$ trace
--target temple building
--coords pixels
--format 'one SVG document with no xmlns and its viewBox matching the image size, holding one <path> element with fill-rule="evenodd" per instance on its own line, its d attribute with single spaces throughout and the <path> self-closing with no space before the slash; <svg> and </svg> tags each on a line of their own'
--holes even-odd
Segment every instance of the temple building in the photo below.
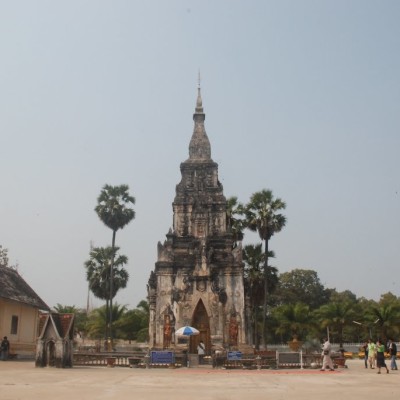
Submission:
<svg viewBox="0 0 400 400">
<path fill-rule="evenodd" d="M 185 340 L 175 335 L 175 331 L 183 326 L 189 325 L 198 329 L 200 334 L 189 338 L 189 351 L 194 353 L 200 340 L 204 342 L 207 355 L 214 349 L 221 348 L 237 350 L 246 344 L 244 287 L 241 243 L 236 243 L 230 230 L 227 218 L 227 202 L 223 192 L 223 188 L 218 178 L 218 164 L 211 159 L 211 145 L 205 130 L 205 115 L 203 109 L 200 85 L 199 86 L 194 116 L 194 129 L 189 145 L 189 158 L 180 164 L 181 180 L 177 185 L 175 198 L 172 204 L 173 212 L 173 228 L 167 233 L 165 243 L 158 243 L 158 259 L 148 281 L 148 297 L 150 308 L 150 320 L 149 325 L 150 347 L 154 349 L 173 349 L 185 344 Z"/>
</svg>

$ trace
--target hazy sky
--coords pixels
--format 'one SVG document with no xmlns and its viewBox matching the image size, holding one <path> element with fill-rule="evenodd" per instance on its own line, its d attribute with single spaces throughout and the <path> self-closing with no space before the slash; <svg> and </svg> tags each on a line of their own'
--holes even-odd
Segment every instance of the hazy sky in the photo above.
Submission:
<svg viewBox="0 0 400 400">
<path fill-rule="evenodd" d="M 157 257 L 157 241 L 163 241 L 172 223 L 172 206 L 176 185 L 180 180 L 180 163 L 188 158 L 188 146 L 192 132 L 198 71 L 201 70 L 203 103 L 206 116 L 206 130 L 212 146 L 212 157 L 219 165 L 219 177 L 227 197 L 235 195 L 245 203 L 254 192 L 267 188 L 286 202 L 287 227 L 271 239 L 270 247 L 277 253 L 273 263 L 281 273 L 296 268 L 314 269 L 326 287 L 352 291 L 358 296 L 376 299 L 388 290 L 400 297 L 399 259 L 400 254 L 400 2 L 380 0 L 248 1 L 221 0 L 99 1 L 31 1 L 0 1 L 0 160 L 1 182 L 0 211 L 0 244 L 9 249 L 10 262 L 50 307 L 59 304 L 86 307 L 87 295 L 84 262 L 89 258 L 90 242 L 99 247 L 111 244 L 112 232 L 102 224 L 94 210 L 102 185 L 128 184 L 136 200 L 136 219 L 116 235 L 117 244 L 128 258 L 129 284 L 117 297 L 117 302 L 133 307 L 146 296 L 146 284 Z M 91 297 L 91 304 L 98 307 L 102 302 Z M 254 235 L 244 243 L 259 241 Z"/>
</svg>

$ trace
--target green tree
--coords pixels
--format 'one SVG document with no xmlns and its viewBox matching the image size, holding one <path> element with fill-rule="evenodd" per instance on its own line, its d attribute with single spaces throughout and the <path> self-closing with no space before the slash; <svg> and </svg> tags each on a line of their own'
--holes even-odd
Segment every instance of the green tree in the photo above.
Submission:
<svg viewBox="0 0 400 400">
<path fill-rule="evenodd" d="M 8 267 L 9 260 L 8 255 L 8 249 L 2 247 L 2 245 L 0 245 L 0 266 L 7 267 Z"/>
<path fill-rule="evenodd" d="M 275 333 L 280 335 L 286 339 L 293 338 L 305 339 L 308 331 L 313 322 L 313 317 L 309 306 L 303 303 L 298 302 L 298 303 L 285 304 L 277 307 L 273 310 L 272 314 L 277 323 L 277 328 L 275 329 Z"/>
<path fill-rule="evenodd" d="M 400 323 L 400 308 L 397 302 L 389 303 L 384 302 L 383 300 L 382 304 L 378 304 L 370 308 L 367 312 L 367 319 L 376 326 L 378 330 L 379 337 L 385 344 L 388 338 L 392 337 L 396 337 L 400 331 L 399 327 Z"/>
<path fill-rule="evenodd" d="M 321 328 L 328 328 L 333 336 L 337 335 L 336 336 L 336 340 L 341 344 L 343 343 L 344 329 L 346 327 L 353 327 L 353 322 L 358 314 L 353 302 L 347 301 L 339 301 L 337 302 L 331 302 L 322 306 L 316 310 L 314 314 L 320 324 Z"/>
<path fill-rule="evenodd" d="M 0 245 L 0 266 L 7 267 L 14 269 L 18 269 L 18 262 L 15 264 L 10 264 L 9 261 L 8 253 L 8 249 L 3 247 L 4 246 Z"/>
<path fill-rule="evenodd" d="M 286 217 L 278 212 L 286 208 L 285 202 L 278 198 L 274 199 L 272 191 L 263 189 L 261 192 L 254 193 L 251 197 L 249 203 L 244 206 L 243 211 L 245 218 L 245 226 L 251 230 L 258 233 L 261 240 L 264 241 L 265 247 L 264 253 L 265 257 L 264 282 L 263 320 L 262 329 L 262 335 L 263 345 L 266 346 L 266 324 L 267 310 L 268 288 L 268 269 L 269 241 L 274 234 L 282 230 L 286 223 Z"/>
<path fill-rule="evenodd" d="M 84 265 L 86 269 L 86 277 L 89 284 L 90 291 L 98 298 L 106 301 L 105 311 L 109 313 L 109 323 L 105 325 L 105 334 L 107 337 L 107 325 L 110 325 L 110 310 L 112 306 L 109 301 L 110 299 L 110 280 L 109 275 L 111 270 L 110 266 L 113 258 L 113 277 L 114 282 L 112 296 L 113 299 L 119 290 L 126 287 L 129 277 L 129 273 L 122 267 L 128 262 L 128 258 L 124 255 L 117 254 L 120 248 L 105 247 L 94 247 L 90 253 L 90 259 L 85 262 Z"/>
<path fill-rule="evenodd" d="M 395 296 L 393 293 L 389 292 L 388 292 L 386 293 L 385 293 L 380 296 L 379 305 L 383 306 L 384 305 L 391 305 L 397 308 L 400 307 L 400 298 Z"/>
<path fill-rule="evenodd" d="M 329 290 L 327 291 L 321 283 L 316 271 L 303 269 L 294 269 L 290 271 L 280 274 L 277 292 L 278 301 L 282 304 L 287 304 L 299 302 L 309 305 L 311 309 L 317 308 L 326 303 L 329 299 Z"/>
<path fill-rule="evenodd" d="M 107 322 L 109 317 L 109 312 L 106 308 L 106 306 L 102 306 L 102 307 L 94 309 L 90 314 L 89 312 L 87 327 L 87 333 L 90 338 L 94 339 L 98 339 L 103 337 L 104 330 L 104 326 Z M 118 321 L 122 319 L 128 308 L 124 305 L 120 305 L 116 303 L 113 306 L 111 311 L 112 321 L 115 322 L 115 325 L 118 325 Z M 113 332 L 110 333 L 114 336 L 116 334 L 114 324 L 112 324 Z"/>
<path fill-rule="evenodd" d="M 103 188 L 97 200 L 98 202 L 95 210 L 101 220 L 106 226 L 112 230 L 112 249 L 115 249 L 116 232 L 119 230 L 124 228 L 129 222 L 135 218 L 135 212 L 131 206 L 135 204 L 135 198 L 129 194 L 129 189 L 128 185 L 113 186 L 106 184 Z M 110 266 L 110 272 L 109 276 L 110 284 L 109 289 L 110 293 L 109 297 L 110 311 L 109 321 L 110 325 L 110 330 L 112 333 L 112 301 L 114 290 L 113 288 L 114 284 L 114 260 L 112 256 Z"/>
<path fill-rule="evenodd" d="M 324 297 L 326 297 L 327 301 L 337 301 L 335 302 L 343 301 L 347 301 L 355 303 L 357 303 L 357 296 L 349 290 L 346 290 L 338 293 L 336 289 L 324 289 L 325 295 L 323 294 Z"/>
<path fill-rule="evenodd" d="M 243 260 L 245 264 L 244 269 L 244 280 L 245 286 L 250 302 L 252 335 L 253 339 L 252 341 L 258 350 L 259 347 L 258 338 L 258 311 L 264 291 L 263 277 L 264 275 L 263 267 L 264 255 L 262 251 L 262 244 L 256 245 L 250 245 L 245 246 L 243 249 Z"/>
<path fill-rule="evenodd" d="M 255 245 L 250 244 L 243 247 L 243 260 L 245 264 L 244 269 L 244 282 L 247 295 L 250 301 L 251 315 L 251 330 L 252 342 L 258 350 L 259 346 L 259 316 L 263 316 L 260 312 L 260 308 L 262 308 L 264 295 L 264 282 L 265 256 L 262 250 L 262 244 Z M 270 266 L 267 271 L 268 275 L 268 292 L 271 293 L 275 290 L 278 280 L 278 270 L 274 267 Z M 273 251 L 269 251 L 269 258 L 273 258 L 275 256 Z"/>
<path fill-rule="evenodd" d="M 233 196 L 227 199 L 227 210 L 226 210 L 228 230 L 233 236 L 234 243 L 234 247 L 237 247 L 237 242 L 242 240 L 243 238 L 244 222 L 242 218 L 239 218 L 240 215 L 242 215 L 242 211 L 243 206 L 238 203 L 237 197 Z"/>
<path fill-rule="evenodd" d="M 118 337 L 127 340 L 135 340 L 143 342 L 148 340 L 149 309 L 148 304 L 145 300 L 142 300 L 135 309 L 127 311 L 123 316 L 115 325 L 116 329 L 116 333 Z"/>
</svg>

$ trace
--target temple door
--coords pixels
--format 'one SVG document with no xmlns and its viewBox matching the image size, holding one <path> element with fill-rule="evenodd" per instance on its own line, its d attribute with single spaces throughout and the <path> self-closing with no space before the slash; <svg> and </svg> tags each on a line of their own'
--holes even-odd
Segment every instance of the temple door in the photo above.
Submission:
<svg viewBox="0 0 400 400">
<path fill-rule="evenodd" d="M 190 337 L 189 353 L 197 353 L 197 347 L 200 341 L 203 341 L 205 345 L 205 351 L 208 356 L 211 352 L 211 344 L 210 329 L 209 318 L 205 307 L 202 300 L 199 300 L 197 305 L 193 314 L 192 323 L 193 327 L 199 330 L 200 334 Z"/>
</svg>

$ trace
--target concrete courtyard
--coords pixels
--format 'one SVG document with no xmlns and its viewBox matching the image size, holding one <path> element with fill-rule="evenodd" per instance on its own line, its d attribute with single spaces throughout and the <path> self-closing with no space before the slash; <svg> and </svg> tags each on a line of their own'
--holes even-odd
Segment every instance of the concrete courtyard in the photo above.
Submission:
<svg viewBox="0 0 400 400">
<path fill-rule="evenodd" d="M 137 400 L 190 399 L 225 400 L 256 400 L 260 399 L 289 400 L 324 399 L 324 400 L 393 399 L 400 395 L 400 376 L 398 371 L 392 371 L 388 374 L 382 370 L 382 375 L 377 375 L 377 370 L 365 369 L 362 360 L 348 360 L 348 368 L 329 372 L 314 370 L 285 369 L 279 370 L 214 370 L 209 367 L 170 369 L 136 369 L 117 367 L 113 368 L 99 367 L 75 367 L 71 369 L 35 368 L 33 361 L 14 361 L 0 362 L 0 400 L 18 400 L 33 399 L 47 400 L 54 399 L 61 400 L 118 399 L 131 398 Z"/>
</svg>

